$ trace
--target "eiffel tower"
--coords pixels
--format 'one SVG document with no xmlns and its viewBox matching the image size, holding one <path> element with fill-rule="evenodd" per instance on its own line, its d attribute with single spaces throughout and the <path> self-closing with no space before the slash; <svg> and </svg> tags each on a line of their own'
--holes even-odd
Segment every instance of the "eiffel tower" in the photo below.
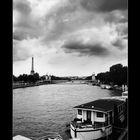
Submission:
<svg viewBox="0 0 140 140">
<path fill-rule="evenodd" d="M 32 56 L 32 65 L 30 74 L 33 75 L 34 75 L 34 58 Z"/>
</svg>

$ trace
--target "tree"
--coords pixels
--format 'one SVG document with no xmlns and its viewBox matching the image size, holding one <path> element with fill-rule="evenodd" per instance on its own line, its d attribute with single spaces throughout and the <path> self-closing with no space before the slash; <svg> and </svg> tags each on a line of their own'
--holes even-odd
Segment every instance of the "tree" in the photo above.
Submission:
<svg viewBox="0 0 140 140">
<path fill-rule="evenodd" d="M 34 78 L 34 76 L 33 75 L 29 75 L 28 78 L 28 82 L 31 83 L 35 83 Z"/>
<path fill-rule="evenodd" d="M 39 79 L 39 80 L 43 80 L 44 81 L 46 79 L 45 76 L 41 76 Z"/>
<path fill-rule="evenodd" d="M 127 83 L 127 67 L 123 67 L 122 64 L 117 64 L 110 67 L 110 73 L 111 83 L 112 81 L 115 85 L 116 84 L 120 86 L 126 83 Z"/>
<path fill-rule="evenodd" d="M 116 84 L 120 86 L 122 86 L 124 83 L 126 86 L 127 82 L 127 69 L 128 69 L 125 65 L 123 68 L 122 64 L 118 64 L 114 65 L 110 67 L 110 71 L 104 72 L 97 74 L 96 78 L 102 82 L 103 83 L 107 84 L 111 83 Z"/>
<path fill-rule="evenodd" d="M 34 73 L 36 74 L 30 75 L 24 74 L 20 75 L 16 78 L 17 77 L 13 76 L 13 80 L 17 79 L 15 80 L 17 81 L 21 81 L 27 83 L 27 82 L 32 83 L 33 83 L 37 82 L 40 78 L 38 73 Z"/>
<path fill-rule="evenodd" d="M 13 78 L 13 82 L 19 81 L 18 80 L 18 79 L 14 74 L 12 80 Z"/>
<path fill-rule="evenodd" d="M 110 72 L 116 72 L 121 69 L 123 68 L 122 64 L 117 64 L 110 67 Z"/>
<path fill-rule="evenodd" d="M 87 80 L 92 80 L 92 76 L 88 76 L 84 79 Z"/>
<path fill-rule="evenodd" d="M 37 81 L 39 80 L 39 75 L 40 74 L 36 73 L 32 76 L 34 76 L 34 80 Z"/>
<path fill-rule="evenodd" d="M 103 72 L 105 73 L 101 73 L 97 74 L 96 78 L 102 82 L 102 83 L 109 84 L 111 80 L 110 79 L 110 73 L 108 72 Z"/>
<path fill-rule="evenodd" d="M 39 75 L 40 74 L 36 73 L 32 75 L 29 75 L 28 78 L 28 82 L 33 83 L 37 82 L 40 78 L 39 79 Z"/>
</svg>

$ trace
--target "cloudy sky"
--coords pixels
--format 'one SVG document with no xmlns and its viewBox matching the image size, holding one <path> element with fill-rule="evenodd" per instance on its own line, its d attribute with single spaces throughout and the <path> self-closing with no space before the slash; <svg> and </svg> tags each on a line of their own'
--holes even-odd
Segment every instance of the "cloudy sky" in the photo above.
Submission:
<svg viewBox="0 0 140 140">
<path fill-rule="evenodd" d="M 34 56 L 34 62 L 35 72 L 37 72 L 41 75 L 46 74 L 52 74 L 58 76 L 75 76 L 90 75 L 94 72 L 96 74 L 100 72 L 104 72 L 109 70 L 109 67 L 115 64 L 120 63 L 126 66 L 128 59 L 128 44 L 128 17 L 127 0 L 23 0 L 13 0 L 13 74 L 17 76 L 24 73 L 29 74 L 31 69 L 31 57 Z"/>
</svg>

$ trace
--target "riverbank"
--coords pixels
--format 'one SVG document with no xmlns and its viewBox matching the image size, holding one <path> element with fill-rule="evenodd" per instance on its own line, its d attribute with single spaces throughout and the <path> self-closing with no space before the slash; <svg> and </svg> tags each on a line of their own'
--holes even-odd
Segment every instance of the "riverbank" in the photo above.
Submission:
<svg viewBox="0 0 140 140">
<path fill-rule="evenodd" d="M 50 82 L 48 80 L 47 82 L 37 83 L 24 83 L 16 85 L 13 85 L 13 89 L 22 88 L 31 87 L 43 85 L 50 84 Z"/>
<path fill-rule="evenodd" d="M 55 84 L 64 83 L 68 82 L 68 80 L 52 80 L 50 81 L 45 81 L 33 83 L 13 83 L 13 89 L 22 88 L 31 87 L 43 85 L 51 84 Z"/>
<path fill-rule="evenodd" d="M 100 89 L 105 89 L 117 91 L 123 91 L 122 87 L 117 86 L 113 86 L 102 84 L 94 84 L 88 81 L 80 80 L 81 81 L 75 80 L 76 81 L 61 80 L 53 80 L 51 81 L 47 81 L 32 83 L 13 83 L 13 89 L 22 88 L 31 87 L 43 85 L 52 84 L 58 84 L 62 83 L 73 84 L 88 84 L 94 86 L 98 86 L 102 88 Z"/>
</svg>

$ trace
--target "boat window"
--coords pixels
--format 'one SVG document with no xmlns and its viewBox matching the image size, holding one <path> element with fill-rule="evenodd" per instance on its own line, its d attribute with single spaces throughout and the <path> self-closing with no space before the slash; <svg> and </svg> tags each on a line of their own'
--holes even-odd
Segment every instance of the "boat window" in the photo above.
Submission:
<svg viewBox="0 0 140 140">
<path fill-rule="evenodd" d="M 82 110 L 80 109 L 78 109 L 78 114 L 81 115 L 82 115 Z"/>
<path fill-rule="evenodd" d="M 97 117 L 103 117 L 103 113 L 99 112 L 97 112 Z"/>
<path fill-rule="evenodd" d="M 118 108 L 118 112 L 119 114 L 122 110 L 122 106 L 119 106 Z"/>
</svg>

